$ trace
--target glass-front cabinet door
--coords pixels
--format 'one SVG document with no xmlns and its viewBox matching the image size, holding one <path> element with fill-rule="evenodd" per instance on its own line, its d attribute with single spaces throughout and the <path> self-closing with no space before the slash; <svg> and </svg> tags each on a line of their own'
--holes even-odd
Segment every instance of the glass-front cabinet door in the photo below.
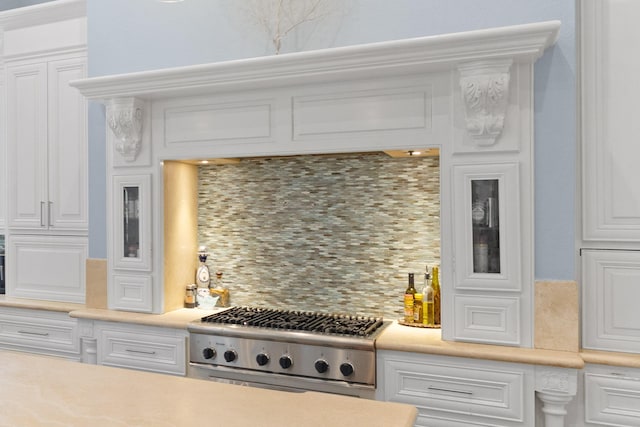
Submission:
<svg viewBox="0 0 640 427">
<path fill-rule="evenodd" d="M 137 175 L 135 176 L 115 176 L 113 185 L 114 229 L 112 247 L 114 254 L 114 268 L 150 271 L 151 267 L 151 258 L 150 243 L 151 229 L 150 206 L 150 175 Z"/>
<path fill-rule="evenodd" d="M 463 165 L 454 167 L 454 176 L 456 191 L 454 206 L 457 235 L 455 239 L 456 277 L 455 284 L 458 289 L 495 290 L 517 290 L 521 289 L 520 266 L 520 239 L 518 165 L 513 163 L 486 165 Z"/>
</svg>

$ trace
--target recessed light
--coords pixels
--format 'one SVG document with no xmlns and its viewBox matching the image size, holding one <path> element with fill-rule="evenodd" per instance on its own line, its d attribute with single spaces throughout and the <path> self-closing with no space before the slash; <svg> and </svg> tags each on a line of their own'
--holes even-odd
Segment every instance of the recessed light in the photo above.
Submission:
<svg viewBox="0 0 640 427">
<path fill-rule="evenodd" d="M 207 160 L 203 160 L 199 162 L 202 164 L 207 164 L 210 162 Z"/>
</svg>

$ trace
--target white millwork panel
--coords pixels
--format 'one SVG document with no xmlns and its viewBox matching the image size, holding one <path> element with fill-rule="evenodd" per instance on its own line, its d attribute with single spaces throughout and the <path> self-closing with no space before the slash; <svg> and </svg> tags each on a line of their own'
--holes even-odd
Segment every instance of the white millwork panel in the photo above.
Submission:
<svg viewBox="0 0 640 427">
<path fill-rule="evenodd" d="M 6 145 L 3 172 L 7 178 L 2 180 L 0 211 L 0 223 L 5 222 L 10 246 L 7 252 L 7 295 L 84 303 L 85 293 L 85 264 L 87 256 L 88 236 L 87 101 L 69 82 L 86 77 L 86 6 L 84 0 L 67 0 L 0 12 L 0 25 L 3 31 L 2 50 L 5 94 L 2 111 L 2 143 Z"/>
<path fill-rule="evenodd" d="M 349 47 L 153 71 L 153 79 L 146 72 L 81 80 L 72 83 L 86 97 L 106 104 L 109 180 L 150 174 L 152 185 L 146 190 L 151 196 L 153 254 L 151 263 L 137 262 L 142 246 L 133 245 L 122 257 L 122 214 L 119 208 L 108 218 L 111 287 L 115 285 L 114 276 L 143 276 L 141 266 L 150 266 L 152 312 L 162 312 L 167 286 L 183 286 L 193 277 L 171 278 L 175 285 L 165 283 L 164 233 L 173 226 L 164 223 L 163 161 L 401 150 L 440 148 L 441 186 L 441 269 L 443 280 L 443 336 L 447 339 L 487 342 L 527 347 L 532 345 L 533 194 L 532 187 L 533 122 L 532 69 L 535 60 L 556 40 L 560 23 L 554 21 L 541 23 Z M 113 180 L 107 197 L 120 203 L 121 184 Z M 477 301 L 492 302 L 483 307 L 458 304 L 477 296 Z M 462 321 L 456 310 L 466 310 Z M 477 261 L 483 255 L 489 262 Z"/>
<path fill-rule="evenodd" d="M 639 2 L 617 0 L 581 1 L 582 11 L 582 154 L 583 240 L 589 241 L 626 242 L 640 243 L 640 186 L 636 185 L 640 177 L 637 160 L 640 156 L 640 144 L 634 143 L 634 137 L 640 133 L 640 123 L 637 119 L 635 100 L 640 96 L 640 90 L 636 77 L 640 71 L 640 57 L 631 54 L 640 41 L 640 31 L 635 30 L 640 8 Z"/>
<path fill-rule="evenodd" d="M 596 250 L 582 250 L 583 314 L 582 318 L 583 332 L 583 348 L 636 353 L 640 352 L 640 313 L 633 301 L 640 301 L 640 252 L 630 251 Z"/>
<path fill-rule="evenodd" d="M 88 256 L 88 247 L 86 238 L 74 236 L 36 236 L 12 234 L 8 236 L 6 265 L 7 273 L 7 294 L 13 296 L 32 299 L 79 303 L 84 304 L 86 295 L 85 282 L 86 270 L 85 261 Z"/>
<path fill-rule="evenodd" d="M 588 425 L 600 426 L 601 425 L 623 427 L 640 425 L 640 369 L 635 368 L 624 368 L 600 365 L 587 365 L 584 375 L 585 411 L 585 420 Z"/>
<path fill-rule="evenodd" d="M 633 76 L 640 72 L 640 59 L 628 52 L 640 42 L 640 33 L 632 23 L 640 13 L 640 3 L 620 0 L 605 0 L 597 2 L 581 1 L 582 68 L 581 84 L 582 162 L 582 247 L 580 260 L 583 303 L 582 308 L 582 344 L 584 348 L 638 353 L 640 348 L 640 316 L 631 301 L 636 301 L 640 295 L 640 189 L 636 183 L 640 181 L 640 170 L 637 165 L 640 149 L 634 138 L 640 131 L 633 100 L 640 96 L 640 90 Z"/>
<path fill-rule="evenodd" d="M 61 312 L 4 307 L 0 313 L 0 348 L 64 357 L 75 360 L 80 360 L 80 344 L 77 320 L 69 317 L 67 312 Z"/>
<path fill-rule="evenodd" d="M 504 363 L 482 360 L 388 351 L 378 351 L 377 399 L 412 404 L 418 408 L 419 414 L 416 426 L 530 426 L 534 416 L 534 366 L 511 363 Z"/>
<path fill-rule="evenodd" d="M 183 329 L 175 329 L 138 325 L 104 322 L 95 322 L 94 329 L 97 342 L 97 364 L 185 376 L 187 367 L 187 331 Z"/>
</svg>

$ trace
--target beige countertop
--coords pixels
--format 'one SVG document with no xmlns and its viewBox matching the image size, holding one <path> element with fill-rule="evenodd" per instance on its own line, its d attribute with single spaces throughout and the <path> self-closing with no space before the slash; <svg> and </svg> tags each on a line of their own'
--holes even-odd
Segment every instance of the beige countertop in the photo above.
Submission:
<svg viewBox="0 0 640 427">
<path fill-rule="evenodd" d="M 580 369 L 587 363 L 636 368 L 640 368 L 640 354 L 585 350 L 579 352 L 559 351 L 446 341 L 441 340 L 441 331 L 437 329 L 428 329 L 403 326 L 394 321 L 382 333 L 376 341 L 377 348 L 381 350 L 390 350 L 473 358 L 499 361 Z M 188 323 L 219 310 L 180 309 L 162 314 L 150 314 L 91 308 L 78 304 L 33 300 L 0 295 L 0 306 L 67 312 L 74 318 L 137 324 L 173 328 L 186 328 Z"/>
<path fill-rule="evenodd" d="M 196 308 L 192 309 L 183 308 L 162 314 L 151 314 L 111 310 L 99 309 L 83 309 L 71 311 L 69 315 L 74 318 L 79 318 L 93 320 L 127 323 L 173 328 L 186 328 L 188 323 L 223 309 L 204 310 Z"/>
<path fill-rule="evenodd" d="M 584 362 L 579 353 L 492 345 L 445 341 L 441 340 L 441 331 L 437 329 L 430 329 L 404 326 L 394 322 L 383 331 L 376 341 L 376 349 L 381 350 L 390 350 L 471 358 L 507 362 L 543 365 L 580 369 L 584 367 Z"/>
<path fill-rule="evenodd" d="M 12 297 L 4 295 L 0 295 L 0 307 L 9 307 L 29 309 L 63 312 L 70 312 L 74 310 L 78 310 L 86 308 L 84 304 L 80 304 L 64 302 L 58 302 L 41 300 L 37 300 Z"/>
<path fill-rule="evenodd" d="M 238 386 L 201 380 L 80 363 L 66 360 L 4 351 L 0 351 L 0 399 L 3 409 L 0 413 L 0 425 L 28 427 L 39 426 L 145 426 L 164 427 L 207 425 L 281 427 L 285 426 L 324 427 L 334 425 L 347 425 L 351 427 L 411 427 L 417 415 L 416 407 L 408 405 L 311 392 L 293 393 Z"/>
</svg>

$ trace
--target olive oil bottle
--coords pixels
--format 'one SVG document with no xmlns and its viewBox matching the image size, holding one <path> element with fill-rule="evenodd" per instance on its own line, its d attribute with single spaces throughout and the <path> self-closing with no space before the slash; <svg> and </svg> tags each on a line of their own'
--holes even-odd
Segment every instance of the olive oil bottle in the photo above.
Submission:
<svg viewBox="0 0 640 427">
<path fill-rule="evenodd" d="M 432 282 L 427 265 L 424 277 L 423 301 L 423 324 L 427 326 L 435 326 L 434 298 L 435 293 L 432 284 Z"/>
<path fill-rule="evenodd" d="M 432 269 L 432 285 L 434 292 L 434 324 L 437 326 L 441 325 L 441 291 L 439 277 L 439 267 L 435 265 Z"/>
<path fill-rule="evenodd" d="M 413 323 L 414 319 L 414 300 L 416 292 L 414 281 L 414 273 L 408 273 L 408 281 L 409 283 L 404 295 L 404 321 L 407 323 Z"/>
</svg>

